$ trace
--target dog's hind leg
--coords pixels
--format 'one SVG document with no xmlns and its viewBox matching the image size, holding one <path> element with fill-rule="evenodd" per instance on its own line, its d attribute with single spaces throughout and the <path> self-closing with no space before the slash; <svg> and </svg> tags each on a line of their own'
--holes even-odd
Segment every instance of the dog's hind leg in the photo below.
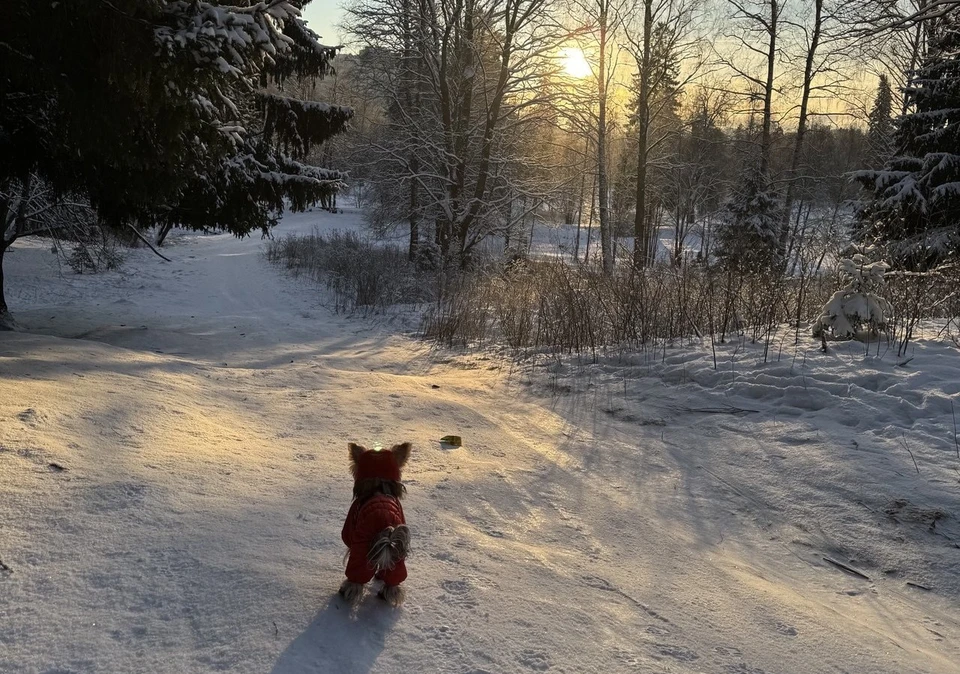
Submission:
<svg viewBox="0 0 960 674">
<path fill-rule="evenodd" d="M 346 580 L 342 583 L 338 593 L 349 603 L 355 603 L 362 595 L 364 585 L 361 583 L 357 583 Z"/>
<path fill-rule="evenodd" d="M 394 607 L 399 607 L 404 602 L 405 596 L 405 591 L 403 587 L 399 585 L 385 585 L 382 590 L 378 593 L 378 597 Z"/>
</svg>

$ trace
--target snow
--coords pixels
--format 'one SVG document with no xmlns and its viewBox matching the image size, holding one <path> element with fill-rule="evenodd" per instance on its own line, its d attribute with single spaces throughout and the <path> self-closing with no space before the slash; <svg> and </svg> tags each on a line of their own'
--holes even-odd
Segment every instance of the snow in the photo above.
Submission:
<svg viewBox="0 0 960 674">
<path fill-rule="evenodd" d="M 577 227 L 575 223 L 557 224 L 538 220 L 532 227 L 528 227 L 523 236 L 531 237 L 529 248 L 530 255 L 535 258 L 553 258 L 558 257 L 571 260 L 575 250 L 581 262 L 585 257 L 588 233 L 591 228 L 585 223 L 581 226 L 579 250 L 576 245 Z M 673 258 L 675 233 L 673 225 L 664 225 L 659 227 L 658 234 L 655 238 L 655 258 L 660 261 L 668 261 Z M 701 238 L 698 231 L 689 231 L 685 236 L 682 246 L 683 254 L 692 260 L 701 249 Z M 632 255 L 634 236 L 618 236 L 615 242 L 618 257 Z M 590 234 L 590 258 L 599 263 L 600 249 L 600 235 L 599 226 L 595 223 Z M 496 251 L 502 253 L 502 244 Z"/>
<path fill-rule="evenodd" d="M 47 242 L 20 240 L 6 259 L 8 301 L 26 333 L 0 333 L 0 554 L 0 572 L 0 672 L 271 672 L 685 672 L 960 672 L 960 487 L 950 402 L 960 408 L 960 353 L 931 328 L 920 336 L 905 366 L 881 347 L 838 343 L 821 355 L 815 341 L 779 345 L 764 365 L 759 344 L 717 344 L 717 366 L 709 344 L 691 344 L 645 354 L 613 354 L 593 365 L 542 358 L 518 369 L 491 352 L 441 352 L 402 334 L 402 325 L 334 316 L 322 307 L 320 291 L 266 264 L 261 240 L 187 234 L 169 239 L 167 264 L 147 251 L 131 251 L 127 270 L 83 277 L 58 269 Z M 350 502 L 346 441 L 381 444 L 412 440 L 405 509 L 414 536 L 406 605 L 395 612 L 369 594 L 353 611 L 334 594 L 342 578 L 340 528 Z M 319 211 L 287 217 L 276 232 L 361 228 L 359 212 L 333 215 Z M 462 448 L 443 448 L 437 439 L 451 433 L 464 436 Z M 825 557 L 858 571 L 869 579 L 844 571 Z"/>
</svg>

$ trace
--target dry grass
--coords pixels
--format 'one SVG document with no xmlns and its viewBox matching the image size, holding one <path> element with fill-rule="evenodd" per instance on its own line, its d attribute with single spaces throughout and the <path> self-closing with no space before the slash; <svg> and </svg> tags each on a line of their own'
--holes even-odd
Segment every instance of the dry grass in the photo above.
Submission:
<svg viewBox="0 0 960 674">
<path fill-rule="evenodd" d="M 732 272 L 716 266 L 690 264 L 682 266 L 658 265 L 637 271 L 625 264 L 608 278 L 596 267 L 549 259 L 506 265 L 489 263 L 467 274 L 441 273 L 417 268 L 399 247 L 377 245 L 352 233 L 290 237 L 269 243 L 267 256 L 272 261 L 316 280 L 331 291 L 335 311 L 382 312 L 394 304 L 423 305 L 421 336 L 447 346 L 496 343 L 520 350 L 574 354 L 594 359 L 609 349 L 641 351 L 688 338 L 720 343 L 736 339 L 763 344 L 765 359 L 778 357 L 783 347 L 810 338 L 809 325 L 841 284 L 837 274 L 796 277 Z M 885 294 L 894 307 L 890 331 L 881 341 L 903 355 L 920 321 L 929 318 L 952 318 L 960 328 L 960 285 L 956 274 L 891 274 Z"/>
<path fill-rule="evenodd" d="M 408 261 L 406 252 L 397 246 L 379 245 L 352 232 L 335 231 L 326 235 L 315 232 L 305 236 L 289 236 L 269 242 L 266 252 L 267 260 L 284 266 L 294 274 L 305 275 L 328 289 L 331 295 L 333 308 L 338 313 L 380 313 L 395 305 L 414 305 L 432 301 L 436 294 L 436 275 L 418 269 Z"/>
</svg>

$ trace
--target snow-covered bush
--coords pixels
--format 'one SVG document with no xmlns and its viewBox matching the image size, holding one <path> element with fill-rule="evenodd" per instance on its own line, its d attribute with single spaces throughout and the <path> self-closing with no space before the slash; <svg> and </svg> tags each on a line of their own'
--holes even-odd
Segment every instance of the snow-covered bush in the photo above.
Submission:
<svg viewBox="0 0 960 674">
<path fill-rule="evenodd" d="M 861 254 L 856 254 L 840 261 L 839 268 L 845 285 L 826 303 L 813 328 L 813 336 L 818 338 L 828 336 L 838 339 L 857 339 L 866 340 L 886 331 L 892 308 L 889 302 L 878 294 L 884 285 L 884 278 L 889 265 L 883 262 L 870 262 Z"/>
</svg>

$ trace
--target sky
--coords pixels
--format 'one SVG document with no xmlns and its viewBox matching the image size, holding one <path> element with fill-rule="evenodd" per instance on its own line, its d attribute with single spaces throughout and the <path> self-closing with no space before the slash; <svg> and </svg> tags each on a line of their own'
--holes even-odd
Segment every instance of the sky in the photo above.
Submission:
<svg viewBox="0 0 960 674">
<path fill-rule="evenodd" d="M 310 28 L 321 35 L 324 44 L 342 44 L 346 38 L 336 26 L 341 20 L 343 13 L 342 7 L 344 0 L 314 0 L 303 10 L 303 16 L 308 22 Z"/>
</svg>

